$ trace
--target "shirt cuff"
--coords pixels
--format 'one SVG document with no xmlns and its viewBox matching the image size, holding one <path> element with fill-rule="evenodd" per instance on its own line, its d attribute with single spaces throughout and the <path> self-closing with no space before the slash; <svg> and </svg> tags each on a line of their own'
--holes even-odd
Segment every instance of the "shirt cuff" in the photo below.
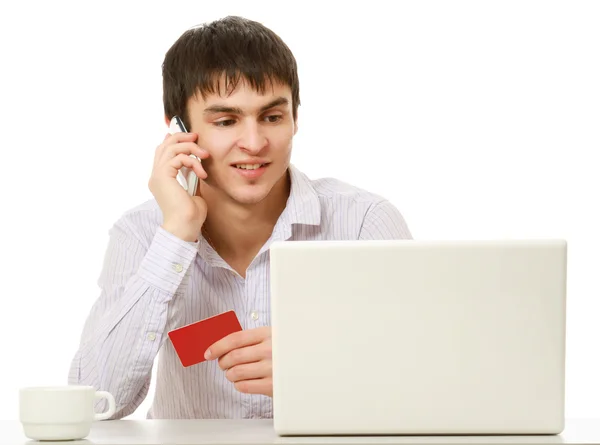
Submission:
<svg viewBox="0 0 600 445">
<path fill-rule="evenodd" d="M 198 242 L 190 242 L 182 240 L 159 226 L 151 244 L 145 256 L 140 265 L 139 272 L 140 277 L 148 282 L 152 285 L 170 294 L 175 294 L 177 290 L 183 290 L 186 285 L 184 278 L 189 275 L 187 271 L 194 260 L 198 252 Z"/>
</svg>

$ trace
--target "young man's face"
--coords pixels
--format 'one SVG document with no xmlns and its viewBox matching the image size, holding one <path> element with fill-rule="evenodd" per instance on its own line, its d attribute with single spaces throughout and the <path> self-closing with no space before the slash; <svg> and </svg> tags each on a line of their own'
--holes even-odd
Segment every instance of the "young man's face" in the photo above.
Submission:
<svg viewBox="0 0 600 445">
<path fill-rule="evenodd" d="M 259 94 L 245 81 L 241 80 L 231 95 L 208 95 L 205 101 L 200 94 L 188 101 L 188 112 L 190 124 L 190 131 L 198 134 L 197 145 L 210 153 L 210 157 L 202 162 L 208 176 L 204 183 L 240 204 L 252 204 L 260 202 L 270 193 L 273 188 L 282 186 L 286 180 L 285 174 L 290 162 L 293 138 L 298 128 L 293 118 L 291 90 L 288 86 L 277 84 L 267 87 L 264 95 Z"/>
</svg>

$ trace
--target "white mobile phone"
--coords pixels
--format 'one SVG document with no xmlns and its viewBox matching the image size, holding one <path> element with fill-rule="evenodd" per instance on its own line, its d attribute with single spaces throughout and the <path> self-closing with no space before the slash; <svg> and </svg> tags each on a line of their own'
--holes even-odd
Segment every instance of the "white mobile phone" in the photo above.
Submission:
<svg viewBox="0 0 600 445">
<path fill-rule="evenodd" d="M 177 180 L 188 193 L 191 196 L 195 196 L 197 190 L 198 180 L 197 176 L 192 169 L 186 167 L 182 167 L 182 169 L 178 172 L 177 176 Z M 169 130 L 170 134 L 181 132 L 187 133 L 188 132 L 183 122 L 179 116 L 174 116 L 170 123 Z M 199 159 L 194 155 L 190 155 L 193 159 Z"/>
</svg>

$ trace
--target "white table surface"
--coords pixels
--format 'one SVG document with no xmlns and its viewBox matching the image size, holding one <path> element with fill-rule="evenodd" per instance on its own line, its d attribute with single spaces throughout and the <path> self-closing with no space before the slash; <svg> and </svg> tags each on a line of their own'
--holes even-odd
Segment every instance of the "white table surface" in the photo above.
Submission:
<svg viewBox="0 0 600 445">
<path fill-rule="evenodd" d="M 25 438 L 20 421 L 0 421 L 0 444 L 5 445 L 37 444 L 92 445 L 229 445 L 299 444 L 312 445 L 347 444 L 466 444 L 473 445 L 496 444 L 552 444 L 556 443 L 573 444 L 600 445 L 600 419 L 567 419 L 565 430 L 560 435 L 530 436 L 370 436 L 280 437 L 274 432 L 272 420 L 126 420 L 104 421 L 94 423 L 90 435 L 83 440 L 62 442 L 38 442 Z"/>
</svg>

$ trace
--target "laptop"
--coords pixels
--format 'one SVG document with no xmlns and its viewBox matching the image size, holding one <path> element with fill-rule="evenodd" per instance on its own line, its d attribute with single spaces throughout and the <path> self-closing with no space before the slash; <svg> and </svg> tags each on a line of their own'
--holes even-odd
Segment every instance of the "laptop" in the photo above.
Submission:
<svg viewBox="0 0 600 445">
<path fill-rule="evenodd" d="M 274 428 L 278 435 L 422 435 L 559 434 L 564 428 L 566 285 L 567 246 L 565 240 L 513 240 L 447 241 L 394 240 L 390 241 L 290 241 L 273 243 L 270 250 Z"/>
</svg>

